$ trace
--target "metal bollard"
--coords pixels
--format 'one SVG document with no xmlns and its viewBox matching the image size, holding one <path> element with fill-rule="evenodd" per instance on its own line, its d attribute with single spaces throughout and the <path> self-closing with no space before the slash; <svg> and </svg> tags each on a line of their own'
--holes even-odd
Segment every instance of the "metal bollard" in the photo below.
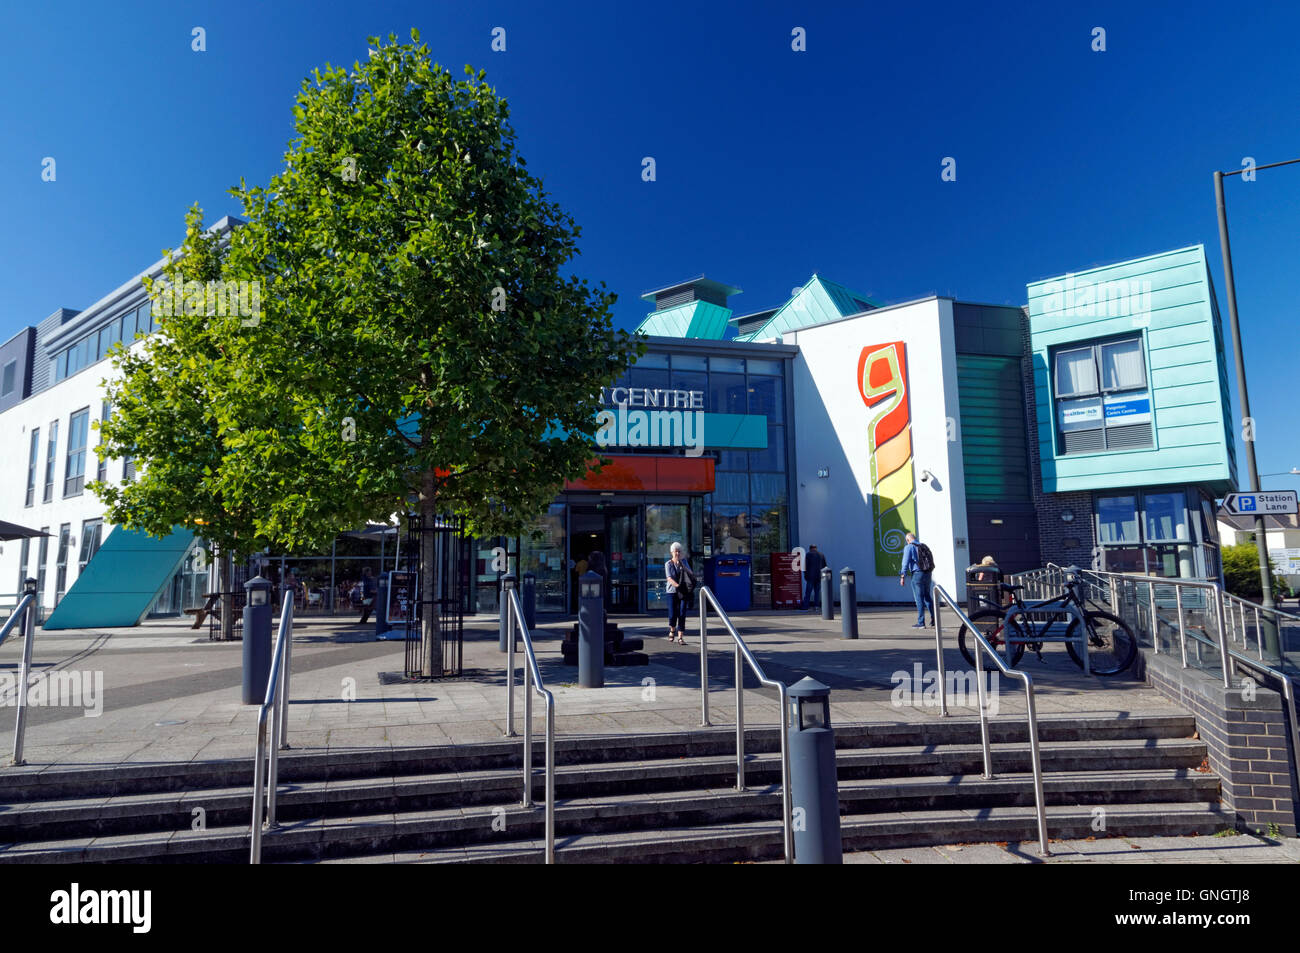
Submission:
<svg viewBox="0 0 1300 953">
<path fill-rule="evenodd" d="M 516 578 L 512 572 L 502 577 L 502 587 L 499 602 L 499 650 L 504 653 L 508 651 L 510 638 L 513 633 L 509 632 L 509 628 L 507 623 L 509 598 L 508 591 L 514 589 L 516 582 Z"/>
<path fill-rule="evenodd" d="M 842 849 L 834 734 L 829 715 L 829 688 L 808 676 L 788 688 L 792 716 L 789 732 L 790 780 L 793 806 L 797 816 L 802 812 L 803 824 L 796 824 L 794 834 L 795 864 L 842 864 Z"/>
<path fill-rule="evenodd" d="M 521 598 L 525 624 L 530 631 L 535 628 L 536 604 L 536 575 L 531 571 L 524 574 L 521 590 Z"/>
<path fill-rule="evenodd" d="M 823 567 L 820 585 L 821 589 L 822 619 L 827 620 L 834 620 L 834 607 L 832 597 L 832 572 L 829 567 Z"/>
<path fill-rule="evenodd" d="M 842 638 L 854 640 L 858 639 L 858 617 L 856 601 L 856 589 L 855 572 L 846 566 L 840 573 L 841 583 L 840 593 L 842 618 Z"/>
<path fill-rule="evenodd" d="M 579 683 L 582 687 L 591 688 L 603 687 L 605 618 L 604 603 L 604 580 L 600 573 L 589 571 L 581 576 L 579 582 L 579 614 L 578 659 Z"/>
</svg>

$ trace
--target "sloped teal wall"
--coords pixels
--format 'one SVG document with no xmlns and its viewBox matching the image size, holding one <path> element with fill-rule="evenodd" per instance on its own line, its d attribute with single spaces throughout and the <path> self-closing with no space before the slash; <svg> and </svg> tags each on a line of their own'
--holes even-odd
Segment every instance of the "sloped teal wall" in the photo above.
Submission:
<svg viewBox="0 0 1300 953">
<path fill-rule="evenodd" d="M 98 551 L 65 594 L 44 624 L 45 629 L 97 628 L 134 626 L 139 623 L 154 600 L 178 570 L 194 538 L 193 531 L 178 529 L 161 539 L 116 526 L 109 534 Z"/>
</svg>

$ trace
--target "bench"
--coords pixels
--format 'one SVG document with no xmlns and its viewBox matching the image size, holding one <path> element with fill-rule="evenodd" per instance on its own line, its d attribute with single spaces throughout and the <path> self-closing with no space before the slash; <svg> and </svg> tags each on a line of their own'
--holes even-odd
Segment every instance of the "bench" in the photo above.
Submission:
<svg viewBox="0 0 1300 953">
<path fill-rule="evenodd" d="M 209 593 L 205 595 L 207 600 L 202 608 L 189 608 L 184 610 L 184 614 L 196 616 L 192 628 L 196 630 L 200 628 L 209 615 L 219 619 L 220 613 L 219 602 L 221 598 L 221 593 Z"/>
</svg>

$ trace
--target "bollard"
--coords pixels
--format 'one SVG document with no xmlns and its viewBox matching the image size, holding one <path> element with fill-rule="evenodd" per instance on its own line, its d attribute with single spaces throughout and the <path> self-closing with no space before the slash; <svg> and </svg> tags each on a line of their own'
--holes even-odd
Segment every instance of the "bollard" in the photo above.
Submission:
<svg viewBox="0 0 1300 953">
<path fill-rule="evenodd" d="M 242 685 L 242 703 L 248 705 L 261 705 L 264 701 L 271 666 L 272 640 L 271 630 L 272 626 L 271 581 L 259 575 L 245 582 L 246 603 L 243 614 L 242 658 L 243 662 Z M 285 597 L 292 597 L 287 591 Z"/>
<path fill-rule="evenodd" d="M 829 715 L 829 688 L 808 676 L 788 688 L 792 711 L 789 733 L 790 778 L 793 810 L 802 823 L 794 824 L 795 864 L 842 864 L 842 847 L 834 734 Z"/>
<path fill-rule="evenodd" d="M 856 601 L 856 591 L 855 572 L 846 566 L 840 573 L 841 583 L 840 593 L 842 618 L 842 638 L 854 640 L 858 639 L 858 617 Z"/>
<path fill-rule="evenodd" d="M 834 620 L 834 607 L 832 597 L 832 572 L 829 567 L 823 567 L 820 584 L 821 591 L 822 615 L 823 620 Z"/>
<path fill-rule="evenodd" d="M 499 650 L 504 653 L 508 651 L 508 632 L 507 619 L 509 608 L 509 591 L 514 589 L 516 582 L 516 578 L 513 573 L 508 573 L 502 579 L 499 601 Z"/>
<path fill-rule="evenodd" d="M 589 570 L 579 578 L 579 614 L 578 659 L 579 683 L 582 687 L 591 688 L 603 687 L 605 617 L 603 588 L 605 579 L 598 573 Z"/>
<path fill-rule="evenodd" d="M 530 631 L 535 628 L 536 604 L 536 576 L 532 571 L 524 573 L 520 592 L 525 624 Z"/>
</svg>

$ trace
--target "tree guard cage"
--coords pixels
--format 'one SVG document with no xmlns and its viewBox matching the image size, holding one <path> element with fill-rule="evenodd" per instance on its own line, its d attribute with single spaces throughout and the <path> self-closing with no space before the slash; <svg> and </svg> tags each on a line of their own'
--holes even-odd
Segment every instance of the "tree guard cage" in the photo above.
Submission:
<svg viewBox="0 0 1300 953">
<path fill-rule="evenodd" d="M 407 531 L 402 541 L 401 564 L 406 574 L 406 580 L 394 580 L 395 584 L 409 585 L 417 579 L 414 609 L 400 624 L 405 627 L 405 675 L 412 678 L 436 678 L 460 676 L 463 666 L 463 616 L 470 589 L 471 541 L 465 535 L 463 518 L 437 517 L 427 526 L 419 513 L 407 515 Z M 437 621 L 436 631 L 425 632 L 425 620 L 431 616 Z"/>
</svg>

